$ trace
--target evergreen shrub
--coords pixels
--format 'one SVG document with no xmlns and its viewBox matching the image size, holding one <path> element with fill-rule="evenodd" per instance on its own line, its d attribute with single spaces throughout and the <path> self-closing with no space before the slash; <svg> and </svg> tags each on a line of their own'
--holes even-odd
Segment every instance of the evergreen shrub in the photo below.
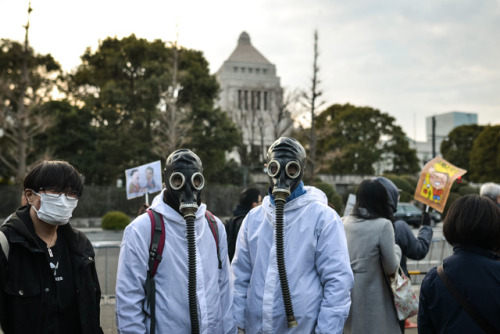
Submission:
<svg viewBox="0 0 500 334">
<path fill-rule="evenodd" d="M 102 229 L 107 230 L 123 230 L 130 222 L 130 217 L 126 214 L 120 211 L 111 211 L 107 213 L 102 217 L 102 226 L 101 224 Z"/>
</svg>

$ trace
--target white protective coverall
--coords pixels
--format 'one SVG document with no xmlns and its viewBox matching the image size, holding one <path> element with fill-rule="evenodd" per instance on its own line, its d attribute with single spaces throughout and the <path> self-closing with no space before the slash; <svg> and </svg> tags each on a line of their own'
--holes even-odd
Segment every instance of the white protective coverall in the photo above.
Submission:
<svg viewBox="0 0 500 334">
<path fill-rule="evenodd" d="M 284 242 L 286 269 L 294 313 L 299 327 L 288 329 L 276 259 L 275 207 L 268 195 L 264 199 L 262 205 L 251 210 L 245 219 L 239 233 L 235 256 L 232 263 L 232 268 L 235 279 L 234 309 L 237 326 L 245 329 L 247 333 L 342 333 L 350 308 L 350 293 L 353 283 L 353 278 L 343 224 L 336 212 L 328 206 L 325 194 L 317 188 L 305 186 L 306 193 L 286 203 L 284 210 Z"/>
<path fill-rule="evenodd" d="M 188 258 L 186 232 L 186 223 L 183 217 L 163 201 L 163 192 L 153 199 L 151 209 L 162 215 L 165 223 L 165 244 L 162 258 L 154 278 L 156 283 L 156 333 L 191 333 L 188 293 Z M 232 309 L 232 279 L 229 273 L 229 261 L 227 255 L 227 243 L 225 229 L 221 221 L 217 218 L 220 254 L 222 262 L 222 269 L 218 268 L 217 250 L 215 240 L 205 216 L 206 204 L 201 204 L 196 213 L 195 227 L 196 241 L 197 286 L 198 314 L 201 334 L 235 333 L 236 329 Z M 144 287 L 148 268 L 149 250 L 151 238 L 151 222 L 147 213 L 138 217 L 125 229 L 120 252 L 116 286 L 116 320 L 118 333 L 149 333 L 150 329 L 149 309 L 147 307 Z M 148 315 L 143 311 L 147 309 Z"/>
</svg>

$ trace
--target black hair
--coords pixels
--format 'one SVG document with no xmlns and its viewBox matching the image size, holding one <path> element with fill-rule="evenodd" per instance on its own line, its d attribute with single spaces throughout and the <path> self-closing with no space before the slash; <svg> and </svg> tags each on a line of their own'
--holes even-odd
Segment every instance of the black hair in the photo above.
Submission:
<svg viewBox="0 0 500 334">
<path fill-rule="evenodd" d="M 260 194 L 259 190 L 255 188 L 247 188 L 241 192 L 239 200 L 239 204 L 248 208 L 252 208 L 252 204 L 255 202 L 259 202 L 258 198 Z"/>
<path fill-rule="evenodd" d="M 55 188 L 61 190 L 61 191 L 69 189 L 77 192 L 80 198 L 83 193 L 83 181 L 79 172 L 72 165 L 65 161 L 52 160 L 54 161 L 44 161 L 37 164 L 29 171 L 25 178 L 23 183 L 24 189 L 30 189 L 36 192 L 40 192 L 40 188 Z"/>
<path fill-rule="evenodd" d="M 138 174 L 139 170 L 137 169 L 133 169 L 130 173 L 130 177 L 131 177 L 137 172 Z"/>
<path fill-rule="evenodd" d="M 443 227 L 443 234 L 448 242 L 453 245 L 475 246 L 493 251 L 500 251 L 500 207 L 490 199 L 476 194 L 470 194 L 461 197 L 454 201 L 450 207 L 444 220 Z"/>
<path fill-rule="evenodd" d="M 387 192 L 385 188 L 380 182 L 372 180 L 364 180 L 360 184 L 356 193 L 356 203 L 353 209 L 353 213 L 356 217 L 366 219 L 386 218 L 392 221 L 393 219 Z"/>
</svg>

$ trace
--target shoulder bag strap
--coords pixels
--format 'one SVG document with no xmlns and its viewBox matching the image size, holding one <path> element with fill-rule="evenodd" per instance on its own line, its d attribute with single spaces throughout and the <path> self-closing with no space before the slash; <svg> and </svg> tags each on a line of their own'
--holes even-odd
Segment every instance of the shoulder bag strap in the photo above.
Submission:
<svg viewBox="0 0 500 334">
<path fill-rule="evenodd" d="M 499 333 L 490 324 L 486 322 L 480 314 L 476 312 L 460 293 L 444 271 L 442 264 L 437 268 L 437 272 L 440 278 L 447 288 L 450 293 L 455 299 L 464 309 L 469 315 L 477 324 L 484 331 L 489 334 Z"/>
</svg>

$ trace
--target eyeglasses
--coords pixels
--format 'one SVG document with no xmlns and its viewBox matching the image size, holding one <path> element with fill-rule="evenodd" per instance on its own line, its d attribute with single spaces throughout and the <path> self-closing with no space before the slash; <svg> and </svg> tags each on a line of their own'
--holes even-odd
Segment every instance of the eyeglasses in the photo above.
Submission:
<svg viewBox="0 0 500 334">
<path fill-rule="evenodd" d="M 68 189 L 70 190 L 63 190 L 56 188 L 49 187 L 45 188 L 39 188 L 39 191 L 50 197 L 57 198 L 59 198 L 63 193 L 67 199 L 74 200 L 79 198 L 79 192 L 74 190 Z"/>
</svg>

